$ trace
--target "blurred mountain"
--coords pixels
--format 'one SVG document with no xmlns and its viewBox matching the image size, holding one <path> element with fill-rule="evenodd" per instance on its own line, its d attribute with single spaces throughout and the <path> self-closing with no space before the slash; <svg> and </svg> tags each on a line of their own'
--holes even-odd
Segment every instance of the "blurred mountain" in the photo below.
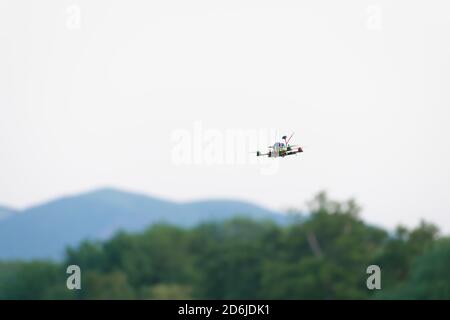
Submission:
<svg viewBox="0 0 450 320">
<path fill-rule="evenodd" d="M 14 214 L 16 211 L 12 209 L 5 207 L 0 206 L 0 220 L 4 219 L 12 214 Z"/>
<path fill-rule="evenodd" d="M 165 222 L 184 227 L 190 227 L 204 221 L 221 221 L 236 215 L 241 215 L 257 219 L 267 219 L 279 223 L 285 223 L 288 218 L 281 213 L 265 209 L 247 202 L 227 200 L 214 200 L 179 203 L 167 201 L 144 195 L 107 188 L 74 196 L 61 198 L 42 205 L 36 206 L 6 217 L 0 220 L 0 260 L 53 258 L 58 259 L 62 257 L 67 246 L 75 246 L 85 239 L 107 239 L 120 229 L 131 232 L 140 231 L 152 224 L 159 222 Z"/>
</svg>

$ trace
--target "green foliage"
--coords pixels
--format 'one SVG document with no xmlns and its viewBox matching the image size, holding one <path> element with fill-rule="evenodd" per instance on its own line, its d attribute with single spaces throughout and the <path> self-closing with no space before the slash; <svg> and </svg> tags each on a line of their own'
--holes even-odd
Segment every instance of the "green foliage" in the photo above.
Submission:
<svg viewBox="0 0 450 320">
<path fill-rule="evenodd" d="M 139 234 L 119 233 L 106 242 L 84 242 L 77 248 L 68 248 L 65 261 L 59 264 L 45 261 L 0 263 L 0 299 L 252 299 L 414 299 L 423 298 L 450 299 L 450 239 L 439 238 L 436 226 L 423 222 L 412 231 L 400 226 L 393 234 L 364 223 L 359 217 L 359 208 L 353 200 L 341 203 L 329 200 L 325 193 L 321 193 L 310 202 L 310 215 L 292 219 L 292 224 L 282 227 L 271 222 L 255 221 L 240 217 L 221 223 L 210 223 L 187 229 L 162 224 L 153 226 Z M 366 286 L 366 267 L 372 264 L 378 264 L 382 270 L 382 292 L 369 291 Z M 66 287 L 66 267 L 72 264 L 80 265 L 82 272 L 82 290 L 69 291 Z M 292 211 L 293 216 L 300 213 Z"/>
<path fill-rule="evenodd" d="M 129 284 L 125 273 L 117 271 L 109 273 L 99 273 L 95 271 L 88 271 L 84 277 L 85 280 L 82 283 L 81 298 L 86 299 L 133 299 L 135 296 L 132 288 Z"/>
<path fill-rule="evenodd" d="M 73 292 L 66 290 L 66 276 L 65 271 L 61 266 L 54 263 L 38 261 L 27 263 L 7 263 L 1 265 L 0 270 L 2 277 L 0 280 L 0 298 L 5 299 L 16 299 L 20 300 L 37 299 L 69 299 L 74 297 Z"/>
<path fill-rule="evenodd" d="M 437 237 L 438 231 L 435 226 L 422 221 L 420 225 L 414 230 L 410 231 L 403 227 L 398 227 L 395 233 L 383 247 L 378 256 L 374 257 L 374 263 L 380 265 L 383 271 L 383 280 L 384 286 L 393 292 L 404 284 L 409 279 L 413 261 L 432 247 Z M 384 291 L 380 296 L 385 295 Z"/>
<path fill-rule="evenodd" d="M 450 299 L 450 238 L 444 238 L 433 243 L 424 254 L 415 259 L 410 272 L 411 276 L 404 282 L 399 285 L 395 291 L 389 292 L 380 298 L 399 299 Z"/>
<path fill-rule="evenodd" d="M 192 288 L 189 286 L 173 284 L 160 284 L 144 288 L 141 290 L 140 299 L 166 300 L 181 300 L 192 299 Z"/>
<path fill-rule="evenodd" d="M 261 274 L 261 265 L 271 252 L 268 248 L 268 239 L 267 234 L 273 232 L 277 227 L 270 223 L 256 222 L 241 218 L 237 218 L 221 225 L 200 227 L 200 232 L 194 236 L 192 250 L 198 254 L 195 260 L 195 268 L 200 271 L 195 292 L 200 298 L 219 299 L 245 299 L 251 297 L 258 297 Z"/>
</svg>

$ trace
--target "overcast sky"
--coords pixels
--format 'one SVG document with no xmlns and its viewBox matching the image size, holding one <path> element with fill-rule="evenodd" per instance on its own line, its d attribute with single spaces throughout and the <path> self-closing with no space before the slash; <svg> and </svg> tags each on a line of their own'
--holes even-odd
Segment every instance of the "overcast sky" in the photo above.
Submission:
<svg viewBox="0 0 450 320">
<path fill-rule="evenodd" d="M 324 189 L 337 199 L 355 198 L 363 207 L 362 215 L 367 221 L 390 228 L 399 223 L 414 227 L 422 217 L 439 225 L 446 232 L 450 232 L 450 3 L 446 1 L 244 1 L 74 1 L 2 1 L 0 5 L 0 204 L 22 208 L 65 195 L 105 186 L 113 186 L 178 201 L 221 197 L 248 200 L 275 209 L 300 207 L 317 192 Z M 278 169 L 267 175 L 260 168 L 268 163 L 177 163 L 173 152 L 179 145 L 177 133 L 184 132 L 205 151 L 208 131 L 224 135 L 241 130 L 261 130 L 271 136 L 295 133 L 292 142 L 307 146 L 302 155 L 275 162 Z M 226 154 L 242 152 L 214 141 Z M 257 146 L 263 151 L 268 146 L 258 141 Z M 204 133 L 195 136 L 200 125 Z M 244 153 L 255 150 L 252 144 Z"/>
</svg>

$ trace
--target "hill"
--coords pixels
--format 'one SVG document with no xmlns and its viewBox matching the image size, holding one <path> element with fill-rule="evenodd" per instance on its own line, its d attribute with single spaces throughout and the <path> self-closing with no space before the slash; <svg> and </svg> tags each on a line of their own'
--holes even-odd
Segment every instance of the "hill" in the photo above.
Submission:
<svg viewBox="0 0 450 320">
<path fill-rule="evenodd" d="M 0 220 L 4 219 L 11 215 L 15 213 L 15 210 L 11 209 L 6 207 L 0 206 Z"/>
<path fill-rule="evenodd" d="M 63 256 L 66 246 L 75 246 L 83 240 L 109 239 L 118 230 L 133 232 L 140 231 L 152 224 L 159 222 L 164 222 L 183 227 L 191 227 L 206 221 L 221 221 L 236 215 L 241 215 L 259 219 L 269 219 L 282 224 L 287 219 L 284 215 L 246 202 L 229 200 L 214 200 L 179 203 L 163 200 L 145 195 L 133 193 L 107 188 L 59 199 L 21 211 L 0 221 L 0 260 L 23 259 L 43 259 L 48 258 L 59 259 Z"/>
</svg>

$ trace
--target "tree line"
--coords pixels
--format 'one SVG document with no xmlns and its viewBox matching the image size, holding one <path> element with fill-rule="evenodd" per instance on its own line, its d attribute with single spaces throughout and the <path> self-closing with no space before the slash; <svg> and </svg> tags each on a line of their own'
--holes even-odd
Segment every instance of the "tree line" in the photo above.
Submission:
<svg viewBox="0 0 450 320">
<path fill-rule="evenodd" d="M 143 232 L 135 234 L 120 232 L 108 241 L 86 241 L 75 248 L 68 248 L 64 260 L 60 262 L 44 261 L 0 261 L 0 299 L 450 299 L 450 238 L 440 236 L 437 227 L 424 221 L 414 229 L 399 227 L 392 232 L 367 224 L 359 218 L 359 206 L 353 201 L 338 202 L 328 199 L 325 193 L 319 193 L 309 204 L 308 215 L 298 219 L 300 213 L 292 213 L 292 223 L 282 226 L 269 221 L 252 220 L 239 216 L 228 221 L 205 223 L 189 229 L 163 224 L 153 225 Z M 68 290 L 66 268 L 70 265 L 78 265 L 81 270 L 81 290 Z M 378 265 L 381 269 L 381 290 L 369 290 L 365 283 L 369 276 L 366 271 L 369 265 Z"/>
</svg>

